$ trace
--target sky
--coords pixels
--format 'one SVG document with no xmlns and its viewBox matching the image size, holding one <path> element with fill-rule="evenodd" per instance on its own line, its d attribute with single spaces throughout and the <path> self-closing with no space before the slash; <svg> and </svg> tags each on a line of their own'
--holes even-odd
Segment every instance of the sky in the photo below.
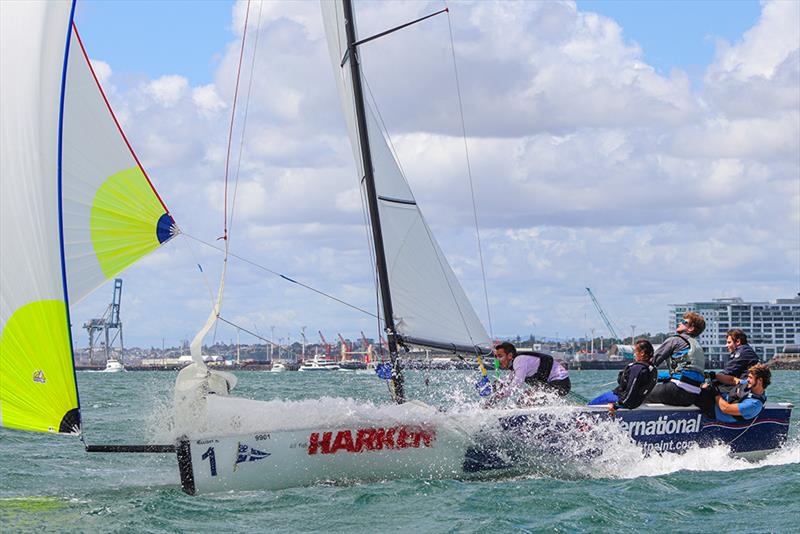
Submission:
<svg viewBox="0 0 800 534">
<path fill-rule="evenodd" d="M 450 12 L 365 45 L 363 55 L 365 76 L 418 203 L 480 317 L 488 325 L 476 240 L 447 16 L 452 28 L 486 273 L 493 336 L 576 337 L 609 334 L 583 288 L 590 287 L 620 330 L 653 333 L 667 330 L 669 304 L 735 296 L 751 301 L 793 297 L 800 289 L 800 24 L 800 2 L 478 2 L 449 2 Z M 317 2 L 252 2 L 234 146 L 237 155 L 245 101 L 248 111 L 231 244 L 233 253 L 371 311 L 377 306 L 353 159 L 336 90 Z M 225 151 L 246 4 L 242 2 L 83 2 L 79 2 L 75 22 L 109 99 L 141 161 L 184 233 L 210 242 L 222 234 Z M 220 270 L 221 254 L 182 236 L 124 272 L 122 318 L 126 346 L 174 345 L 198 331 L 209 313 Z M 311 342 L 320 330 L 329 339 L 377 335 L 375 320 L 240 261 L 231 260 L 222 316 L 274 340 L 298 340 L 303 325 Z M 440 9 L 442 2 L 355 2 L 360 36 L 370 35 Z M 75 326 L 102 313 L 111 297 L 110 283 L 72 308 Z M 222 325 L 206 341 L 235 339 L 235 330 Z M 250 74 L 256 28 L 259 33 L 252 80 Z M 86 345 L 85 332 L 74 332 L 78 346 Z"/>
</svg>

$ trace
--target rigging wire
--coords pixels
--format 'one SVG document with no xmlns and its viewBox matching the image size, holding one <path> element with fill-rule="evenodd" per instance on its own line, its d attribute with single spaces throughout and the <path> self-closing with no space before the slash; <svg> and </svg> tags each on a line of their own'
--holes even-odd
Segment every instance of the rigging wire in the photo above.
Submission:
<svg viewBox="0 0 800 534">
<path fill-rule="evenodd" d="M 490 339 L 494 339 L 487 284 L 485 265 L 483 256 L 474 187 L 470 161 L 463 109 L 463 102 L 457 65 L 451 16 L 448 8 L 447 16 L 453 64 L 458 100 L 458 105 L 461 124 L 470 189 L 477 242 L 480 262 L 489 331 Z M 444 0 L 445 6 L 447 6 L 446 0 Z"/>
<path fill-rule="evenodd" d="M 230 157 L 235 119 L 236 107 L 238 96 L 240 77 L 245 45 L 249 16 L 250 4 L 250 0 L 247 0 L 246 13 L 243 31 L 242 42 L 239 57 L 233 102 L 229 130 L 226 160 L 225 170 L 224 191 L 224 232 L 222 239 L 227 242 L 228 236 L 228 217 L 227 213 L 228 205 L 227 197 L 228 193 L 228 181 Z"/>
<path fill-rule="evenodd" d="M 187 239 L 185 239 L 180 241 L 185 244 L 191 255 L 195 263 L 199 270 L 204 283 L 209 293 L 210 300 L 213 306 L 215 299 L 212 287 L 206 274 L 204 270 L 202 269 L 200 261 L 194 249 L 191 245 L 191 242 Z M 182 231 L 177 235 L 186 235 Z"/>
<path fill-rule="evenodd" d="M 230 219 L 228 225 L 228 231 L 232 233 L 232 228 L 238 190 L 240 172 L 248 118 L 252 87 L 255 70 L 255 64 L 257 55 L 260 32 L 260 25 L 263 6 L 263 2 L 259 2 L 259 9 L 257 23 L 255 30 L 255 38 L 250 68 L 250 74 L 242 119 L 242 127 L 234 184 L 234 188 L 231 205 Z"/>
<path fill-rule="evenodd" d="M 372 317 L 376 317 L 375 314 L 323 291 L 289 277 L 237 254 L 228 252 L 229 256 L 237 259 L 262 270 L 270 274 L 274 275 L 318 294 L 332 300 Z M 208 247 L 216 250 L 225 253 L 225 249 L 219 247 L 213 244 L 184 232 L 181 234 L 188 238 L 196 241 Z"/>
</svg>

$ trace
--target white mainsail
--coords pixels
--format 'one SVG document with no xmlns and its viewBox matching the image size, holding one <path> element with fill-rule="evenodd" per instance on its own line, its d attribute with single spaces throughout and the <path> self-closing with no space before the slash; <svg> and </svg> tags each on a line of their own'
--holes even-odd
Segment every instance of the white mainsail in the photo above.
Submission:
<svg viewBox="0 0 800 534">
<path fill-rule="evenodd" d="M 409 186 L 384 137 L 374 112 L 367 106 L 367 131 L 377 192 L 377 195 L 396 331 L 407 340 L 422 344 L 490 347 L 490 339 L 424 219 Z M 322 0 L 321 4 L 330 54 L 352 145 L 362 188 L 364 187 L 362 162 L 349 61 L 354 59 L 346 56 L 347 48 L 345 24 L 352 21 L 345 21 L 342 2 Z"/>
</svg>

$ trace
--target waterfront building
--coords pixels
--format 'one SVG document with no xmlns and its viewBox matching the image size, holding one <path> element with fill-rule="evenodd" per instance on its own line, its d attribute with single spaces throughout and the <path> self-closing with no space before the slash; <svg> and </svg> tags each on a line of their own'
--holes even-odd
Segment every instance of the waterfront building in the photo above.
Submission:
<svg viewBox="0 0 800 534">
<path fill-rule="evenodd" d="M 739 297 L 714 299 L 709 302 L 697 302 L 671 305 L 669 329 L 673 332 L 685 312 L 692 311 L 700 313 L 706 319 L 706 329 L 698 340 L 705 352 L 709 365 L 719 367 L 727 363 L 726 332 L 730 329 L 739 328 L 745 331 L 749 341 L 763 362 L 769 361 L 776 353 L 782 352 L 784 346 L 792 344 L 800 344 L 800 293 L 793 298 L 778 299 L 774 302 L 746 302 Z"/>
</svg>

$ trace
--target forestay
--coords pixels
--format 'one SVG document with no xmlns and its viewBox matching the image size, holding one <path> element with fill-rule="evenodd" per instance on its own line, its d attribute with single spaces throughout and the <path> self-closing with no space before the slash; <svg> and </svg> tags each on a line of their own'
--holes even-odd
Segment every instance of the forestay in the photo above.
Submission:
<svg viewBox="0 0 800 534">
<path fill-rule="evenodd" d="M 455 346 L 459 348 L 481 347 L 485 350 L 490 344 L 490 339 L 424 219 L 407 182 L 384 137 L 374 111 L 367 106 L 367 130 L 378 197 L 378 203 L 396 331 L 407 341 L 418 344 L 436 346 Z M 361 178 L 361 188 L 365 187 L 350 68 L 346 54 L 347 48 L 344 13 L 341 1 L 331 2 L 323 0 L 321 4 L 330 54 L 359 174 Z"/>
<path fill-rule="evenodd" d="M 174 224 L 143 172 L 113 116 L 72 26 L 73 2 L 3 2 L 0 6 L 0 196 L 0 414 L 0 426 L 27 430 L 72 433 L 79 431 L 80 415 L 71 344 L 68 306 L 171 237 Z"/>
</svg>

